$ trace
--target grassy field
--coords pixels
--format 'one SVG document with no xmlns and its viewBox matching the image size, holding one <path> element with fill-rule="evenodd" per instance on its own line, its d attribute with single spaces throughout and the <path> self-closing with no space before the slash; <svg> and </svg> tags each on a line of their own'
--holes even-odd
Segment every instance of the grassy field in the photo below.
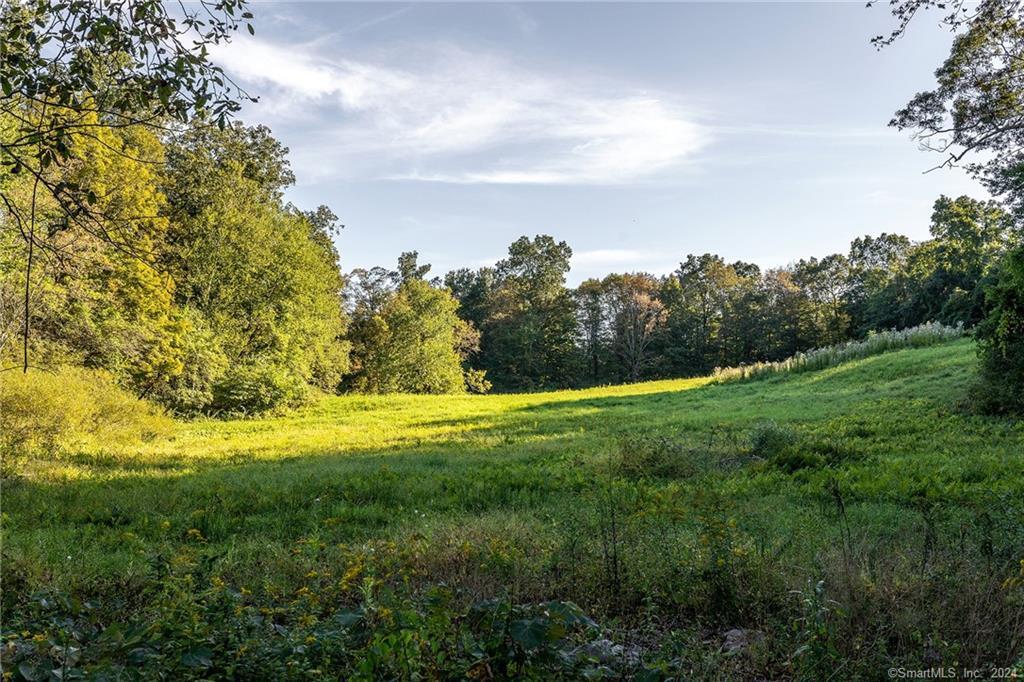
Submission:
<svg viewBox="0 0 1024 682">
<path fill-rule="evenodd" d="M 695 379 L 526 395 L 333 397 L 278 419 L 183 422 L 172 437 L 129 451 L 92 451 L 31 463 L 24 477 L 3 487 L 3 625 L 8 659 L 117 670 L 137 664 L 202 677 L 331 677 L 402 678 L 603 676 L 701 678 L 884 679 L 889 665 L 1012 666 L 1024 652 L 1024 424 L 972 415 L 965 401 L 976 363 L 973 344 L 966 340 L 870 357 L 821 371 L 727 384 Z M 574 602 L 595 624 L 578 614 L 530 606 L 551 600 Z M 81 650 L 70 664 L 65 650 L 72 639 Z"/>
</svg>

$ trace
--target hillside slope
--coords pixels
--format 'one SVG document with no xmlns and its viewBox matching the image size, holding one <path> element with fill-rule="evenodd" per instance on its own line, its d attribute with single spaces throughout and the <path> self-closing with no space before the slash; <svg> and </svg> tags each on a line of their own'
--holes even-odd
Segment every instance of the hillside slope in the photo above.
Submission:
<svg viewBox="0 0 1024 682">
<path fill-rule="evenodd" d="M 924 349 L 892 352 L 817 372 L 719 386 L 701 379 L 525 395 L 336 397 L 281 418 L 181 424 L 175 438 L 133 452 L 91 452 L 33 465 L 26 479 L 4 488 L 4 592 L 5 630 L 42 629 L 47 621 L 24 605 L 36 590 L 51 589 L 129 609 L 146 623 L 168 618 L 162 582 L 180 573 L 242 590 L 298 631 L 365 597 L 358 587 L 367 576 L 412 594 L 437 582 L 458 588 L 457 604 L 512 591 L 517 602 L 569 599 L 632 642 L 648 668 L 672 659 L 695 675 L 799 676 L 840 664 L 871 677 L 885 664 L 917 665 L 937 651 L 942 660 L 1012 663 L 1024 648 L 1024 587 L 1015 582 L 1024 548 L 1024 424 L 972 415 L 962 405 L 976 365 L 973 345 L 966 340 Z M 730 628 L 756 633 L 758 645 L 741 656 L 724 656 L 720 637 Z M 307 623 L 293 613 L 300 588 L 324 597 Z"/>
</svg>

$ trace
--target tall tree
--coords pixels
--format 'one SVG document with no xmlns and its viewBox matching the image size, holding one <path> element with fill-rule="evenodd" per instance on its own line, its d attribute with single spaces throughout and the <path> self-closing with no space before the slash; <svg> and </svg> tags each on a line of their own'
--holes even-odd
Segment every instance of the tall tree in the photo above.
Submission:
<svg viewBox="0 0 1024 682">
<path fill-rule="evenodd" d="M 23 365 L 28 368 L 32 268 L 39 255 L 52 246 L 38 220 L 42 214 L 60 212 L 62 222 L 70 222 L 93 239 L 108 242 L 123 251 L 137 251 L 143 256 L 148 244 L 113 239 L 108 231 L 108 207 L 94 188 L 71 179 L 63 168 L 85 159 L 86 139 L 102 143 L 101 128 L 121 130 L 140 126 L 164 129 L 169 121 L 184 122 L 207 112 L 222 125 L 239 107 L 239 100 L 246 97 L 209 59 L 209 47 L 227 41 L 240 24 L 251 18 L 243 0 L 202 0 L 176 18 L 162 0 L 69 0 L 57 3 L 42 0 L 0 4 L 0 119 L 0 165 L 10 174 L 28 177 L 31 190 L 22 196 L 9 192 L 7 184 L 0 181 L 1 229 L 12 232 L 24 244 Z M 109 151 L 124 155 L 127 151 L 114 145 Z"/>
<path fill-rule="evenodd" d="M 354 303 L 351 336 L 353 342 L 354 372 L 347 382 L 354 390 L 376 393 L 408 392 L 417 393 L 459 393 L 469 388 L 484 392 L 489 386 L 481 373 L 464 367 L 464 362 L 479 348 L 479 334 L 472 325 L 458 317 L 458 302 L 447 288 L 434 287 L 423 279 L 430 269 L 429 265 L 418 265 L 415 251 L 401 254 L 398 271 L 384 273 L 379 270 L 354 272 L 350 279 Z"/>
<path fill-rule="evenodd" d="M 890 125 L 913 131 L 926 147 L 944 155 L 942 166 L 965 164 L 969 172 L 980 179 L 994 196 L 1001 198 L 1019 222 L 1024 215 L 1024 4 L 1019 0 L 982 0 L 976 3 L 965 0 L 896 0 L 891 8 L 899 23 L 890 36 L 875 39 L 880 44 L 888 44 L 899 38 L 917 14 L 936 7 L 945 13 L 943 22 L 956 33 L 949 55 L 936 72 L 936 88 L 916 94 L 894 117 Z M 1013 310 L 1021 294 L 1013 290 L 1024 285 L 1015 274 L 1024 246 L 1017 245 L 1007 252 L 998 287 L 989 295 L 988 318 L 979 330 L 984 374 L 988 393 L 1024 393 L 1024 376 L 1019 372 L 988 372 L 993 367 L 1024 366 L 1024 348 L 995 341 L 1000 335 L 992 329 L 1004 328 L 1016 313 L 1006 316 L 1000 311 Z"/>
<path fill-rule="evenodd" d="M 730 266 L 736 277 L 727 289 L 719 341 L 721 357 L 721 364 L 731 366 L 746 363 L 756 359 L 762 359 L 758 355 L 758 338 L 761 333 L 762 316 L 764 303 L 760 269 L 756 264 L 737 261 Z"/>
<path fill-rule="evenodd" d="M 443 283 L 452 293 L 460 304 L 460 317 L 470 322 L 479 329 L 483 328 L 488 316 L 488 305 L 495 286 L 495 269 L 490 267 L 486 267 L 475 270 L 464 268 L 449 272 L 444 276 Z M 482 343 L 487 343 L 485 338 Z"/>
<path fill-rule="evenodd" d="M 912 18 L 933 9 L 944 11 L 942 22 L 956 33 L 949 56 L 936 71 L 936 88 L 916 94 L 905 107 L 897 111 L 890 124 L 901 130 L 912 130 L 925 148 L 942 155 L 940 165 L 950 167 L 965 163 L 968 171 L 980 179 L 994 195 L 1005 198 L 1015 208 L 1022 209 L 1024 170 L 1024 45 L 1024 26 L 1022 22 L 1022 3 L 1018 0 L 982 0 L 976 3 L 963 0 L 898 0 L 891 5 L 899 24 L 890 36 L 874 39 L 880 45 L 888 44 L 901 36 Z"/>
<path fill-rule="evenodd" d="M 546 235 L 539 235 L 532 240 L 524 236 L 510 246 L 508 256 L 497 264 L 495 270 L 495 285 L 488 302 L 488 316 L 483 329 L 485 344 L 481 360 L 495 385 L 505 389 L 571 385 L 577 380 L 579 356 L 576 344 L 577 327 L 575 301 L 565 286 L 565 278 L 572 252 L 569 246 Z"/>
<path fill-rule="evenodd" d="M 737 280 L 736 272 L 719 256 L 707 253 L 698 257 L 691 253 L 673 274 L 662 293 L 662 300 L 669 310 L 665 353 L 673 374 L 688 376 L 707 373 L 721 362 L 718 341 L 728 290 Z"/>
<path fill-rule="evenodd" d="M 975 200 L 965 196 L 954 199 L 942 196 L 935 202 L 930 229 L 933 239 L 922 244 L 912 253 L 910 267 L 916 268 L 915 276 L 918 286 L 914 303 L 919 319 L 914 323 L 935 319 L 948 323 L 961 322 L 971 327 L 984 317 L 984 295 L 985 277 L 1011 243 L 1012 223 L 1007 213 L 994 202 Z"/>
<path fill-rule="evenodd" d="M 904 318 L 903 301 L 907 298 L 906 283 L 906 267 L 913 243 L 905 236 L 887 233 L 883 233 L 877 237 L 867 236 L 856 238 L 851 244 L 847 258 L 849 266 L 849 285 L 846 293 L 852 329 L 857 336 L 863 336 L 870 331 L 909 326 Z"/>
<path fill-rule="evenodd" d="M 608 311 L 608 319 L 612 333 L 612 347 L 622 366 L 625 379 L 637 382 L 651 363 L 651 345 L 656 333 L 664 323 L 667 315 L 664 304 L 657 298 L 659 283 L 652 275 L 637 274 L 610 275 L 603 281 Z"/>
<path fill-rule="evenodd" d="M 845 256 L 838 254 L 832 254 L 819 259 L 814 257 L 799 261 L 794 268 L 794 279 L 816 304 L 815 313 L 815 324 L 819 333 L 816 345 L 828 345 L 840 342 L 848 337 L 849 317 L 843 305 L 849 287 L 849 264 Z"/>
<path fill-rule="evenodd" d="M 808 336 L 805 322 L 810 315 L 807 311 L 811 304 L 808 298 L 796 283 L 792 272 L 784 268 L 779 268 L 766 271 L 761 279 L 763 326 L 757 345 L 758 349 L 757 356 L 752 359 L 770 361 L 781 360 L 812 346 L 815 342 Z"/>
<path fill-rule="evenodd" d="M 164 267 L 176 279 L 176 303 L 218 342 L 188 365 L 213 381 L 206 392 L 197 392 L 196 377 L 189 377 L 189 401 L 203 395 L 206 404 L 184 405 L 177 384 L 167 386 L 168 400 L 179 409 L 235 408 L 251 399 L 266 406 L 268 400 L 256 397 L 266 390 L 280 400 L 290 400 L 307 381 L 333 391 L 347 368 L 347 343 L 343 339 L 346 324 L 342 296 L 343 283 L 330 233 L 338 229 L 336 218 L 325 206 L 309 214 L 281 204 L 282 189 L 293 180 L 284 149 L 264 127 L 248 128 L 239 123 L 221 128 L 197 127 L 175 138 L 169 146 L 164 186 L 169 201 L 170 228 L 160 257 Z M 202 368 L 204 360 L 224 367 L 222 374 Z M 224 358 L 213 360 L 218 351 Z"/>
<path fill-rule="evenodd" d="M 603 366 L 606 364 L 609 351 L 609 327 L 608 312 L 606 308 L 606 290 L 604 281 L 592 278 L 581 283 L 574 292 L 579 324 L 579 341 L 589 376 L 589 380 L 596 384 L 601 380 Z"/>
<path fill-rule="evenodd" d="M 413 251 L 409 252 L 404 252 L 399 256 L 398 263 L 398 268 L 395 274 L 396 284 L 402 284 L 414 280 L 423 280 L 429 272 L 431 268 L 430 264 L 419 265 L 418 260 L 418 252 Z"/>
</svg>

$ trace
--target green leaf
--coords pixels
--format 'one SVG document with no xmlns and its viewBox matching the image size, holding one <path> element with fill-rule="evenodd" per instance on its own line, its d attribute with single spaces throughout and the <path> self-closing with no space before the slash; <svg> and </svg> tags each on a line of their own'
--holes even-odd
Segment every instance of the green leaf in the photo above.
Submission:
<svg viewBox="0 0 1024 682">
<path fill-rule="evenodd" d="M 531 619 L 519 620 L 512 622 L 510 630 L 513 640 L 524 649 L 529 650 L 537 649 L 547 641 L 549 632 L 548 621 L 538 618 Z"/>
<path fill-rule="evenodd" d="M 213 651 L 206 647 L 197 647 L 182 655 L 181 663 L 189 668 L 200 668 L 204 669 L 210 667 L 212 664 Z"/>
<path fill-rule="evenodd" d="M 636 674 L 635 679 L 639 682 L 659 682 L 665 677 L 659 670 L 644 668 Z"/>
<path fill-rule="evenodd" d="M 334 620 L 342 627 L 348 629 L 358 624 L 363 618 L 363 613 L 356 611 L 341 611 L 334 616 Z"/>
<path fill-rule="evenodd" d="M 580 607 L 571 602 L 551 601 L 542 605 L 542 607 L 551 617 L 563 621 L 566 626 L 571 627 L 575 625 L 583 625 L 587 627 L 596 627 L 596 623 L 585 614 Z"/>
<path fill-rule="evenodd" d="M 40 667 L 34 666 L 28 662 L 24 662 L 19 665 L 18 670 L 22 677 L 31 682 L 44 679 L 48 676 L 47 671 Z"/>
</svg>

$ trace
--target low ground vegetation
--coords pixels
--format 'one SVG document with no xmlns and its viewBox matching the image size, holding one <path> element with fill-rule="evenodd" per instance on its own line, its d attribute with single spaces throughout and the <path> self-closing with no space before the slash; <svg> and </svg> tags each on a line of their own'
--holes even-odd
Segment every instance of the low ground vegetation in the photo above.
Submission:
<svg viewBox="0 0 1024 682">
<path fill-rule="evenodd" d="M 0 376 L 0 479 L 16 477 L 32 461 L 47 461 L 80 453 L 101 451 L 115 453 L 173 432 L 173 422 L 159 409 L 119 388 L 111 375 L 105 372 L 68 367 L 56 372 L 8 372 Z"/>
<path fill-rule="evenodd" d="M 849 341 L 839 344 L 798 353 L 784 360 L 773 362 L 762 362 L 726 368 L 716 368 L 713 376 L 720 381 L 766 377 L 776 373 L 814 371 L 897 349 L 926 347 L 964 337 L 967 333 L 961 323 L 953 326 L 932 322 L 901 330 L 889 330 L 869 334 L 865 340 Z"/>
<path fill-rule="evenodd" d="M 973 415 L 962 403 L 978 366 L 973 343 L 967 339 L 870 356 L 814 372 L 776 374 L 757 382 L 717 384 L 707 377 L 577 391 L 497 396 L 351 396 L 326 398 L 294 414 L 257 420 L 199 421 L 179 425 L 173 435 L 115 452 L 101 443 L 57 456 L 36 455 L 25 475 L 4 483 L 3 666 L 17 679 L 45 679 L 52 674 L 140 674 L 159 669 L 180 679 L 257 679 L 505 678 L 770 679 L 883 679 L 887 667 L 1014 665 L 1024 654 L 1024 432 L 1018 420 Z"/>
</svg>

